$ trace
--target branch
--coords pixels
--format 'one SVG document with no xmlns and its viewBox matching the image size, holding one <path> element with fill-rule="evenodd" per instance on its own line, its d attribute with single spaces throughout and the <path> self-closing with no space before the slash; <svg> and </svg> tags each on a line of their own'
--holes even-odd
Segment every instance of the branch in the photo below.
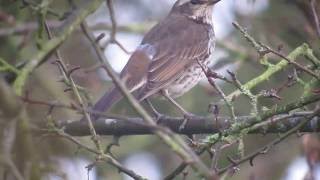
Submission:
<svg viewBox="0 0 320 180">
<path fill-rule="evenodd" d="M 100 154 L 102 153 L 98 150 L 92 148 L 82 143 L 75 138 L 68 134 L 58 129 L 56 129 L 55 128 L 54 133 L 72 142 L 78 146 L 88 151 L 97 155 L 97 159 L 101 161 L 101 160 L 105 160 L 106 161 L 112 165 L 119 169 L 120 172 L 122 172 L 136 180 L 145 180 L 145 178 L 137 174 L 133 171 L 123 166 L 120 162 L 110 155 L 106 154 Z M 51 133 L 50 131 L 49 133 Z"/>
<path fill-rule="evenodd" d="M 124 167 L 124 166 L 110 155 L 103 152 L 101 144 L 98 136 L 92 123 L 92 121 L 89 112 L 86 111 L 87 108 L 85 103 L 81 96 L 77 86 L 73 79 L 71 75 L 73 70 L 72 69 L 68 71 L 65 63 L 61 57 L 59 50 L 55 50 L 55 54 L 57 59 L 56 61 L 60 71 L 62 74 L 66 82 L 69 82 L 71 89 L 77 100 L 80 105 L 79 111 L 80 110 L 84 115 L 86 120 L 87 120 L 86 124 L 90 131 L 91 137 L 91 139 L 95 145 L 97 150 L 94 150 L 82 144 L 74 138 L 67 134 L 56 129 L 56 133 L 61 136 L 66 138 L 78 145 L 80 147 L 82 147 L 89 151 L 94 153 L 97 155 L 95 164 L 98 161 L 106 161 L 117 168 L 118 168 L 119 171 L 124 173 L 136 180 L 141 180 L 146 179 L 141 176 L 138 175 L 133 171 Z M 45 28 L 48 34 L 48 38 L 52 40 L 52 35 L 50 29 L 45 21 Z"/>
<path fill-rule="evenodd" d="M 218 174 L 221 174 L 225 172 L 230 169 L 230 168 L 235 167 L 245 162 L 250 160 L 250 161 L 251 166 L 253 164 L 252 162 L 254 158 L 261 154 L 266 154 L 270 149 L 284 140 L 289 136 L 295 133 L 299 130 L 300 130 L 308 124 L 312 119 L 316 119 L 318 121 L 320 120 L 318 115 L 319 115 L 320 112 L 319 109 L 318 109 L 308 116 L 303 118 L 299 123 L 294 126 L 293 127 L 278 138 L 274 140 L 265 146 L 250 154 L 239 160 L 232 160 L 232 163 L 226 167 L 220 170 L 219 170 Z"/>
<path fill-rule="evenodd" d="M 179 130 L 180 125 L 184 119 L 179 117 L 170 117 L 166 116 L 161 119 L 161 125 L 169 128 L 176 133 L 188 135 L 195 134 L 207 134 L 218 133 L 231 127 L 233 121 L 232 121 L 230 117 L 215 117 L 211 116 L 205 117 L 199 117 L 193 118 L 189 120 L 187 125 L 183 130 Z M 143 125 L 143 120 L 140 118 L 130 118 L 130 120 L 112 119 L 100 119 L 94 122 L 94 126 L 98 135 L 115 135 L 119 136 L 130 135 L 138 135 L 153 134 L 153 128 L 148 126 Z M 272 118 L 263 124 L 259 124 L 248 133 L 282 133 L 295 126 L 306 116 L 312 112 L 295 112 L 288 115 L 279 115 Z M 86 123 L 84 122 L 77 121 L 75 122 L 66 122 L 59 125 L 64 128 L 66 133 L 75 136 L 89 136 L 90 132 Z M 302 130 L 304 132 L 319 132 L 320 121 L 312 121 L 311 123 L 305 126 Z M 246 124 L 246 122 L 253 118 L 252 116 L 242 116 L 237 118 L 237 120 Z M 278 123 L 276 119 L 280 119 Z"/>
<path fill-rule="evenodd" d="M 6 62 L 8 61 L 6 61 L 0 57 L 0 72 L 5 71 L 10 71 L 16 74 L 19 74 L 20 71 L 15 67 L 8 63 Z"/>
<path fill-rule="evenodd" d="M 305 72 L 318 79 L 319 80 L 320 80 L 320 76 L 316 73 L 312 71 L 300 64 L 290 59 L 283 55 L 279 52 L 276 51 L 265 45 L 261 44 L 264 48 L 266 48 L 267 51 L 272 53 L 287 61 L 288 61 L 289 64 L 293 64 L 295 66 L 299 69 Z"/>
<path fill-rule="evenodd" d="M 88 3 L 81 9 L 75 12 L 66 23 L 68 25 L 63 25 L 63 30 L 54 38 L 43 44 L 43 49 L 35 54 L 27 63 L 15 81 L 13 87 L 17 94 L 20 95 L 22 94 L 23 88 L 29 76 L 37 66 L 41 64 L 51 53 L 52 52 L 59 47 L 76 28 L 87 16 L 93 12 L 99 7 L 102 2 L 102 0 L 93 0 Z"/>
<path fill-rule="evenodd" d="M 275 64 L 276 65 L 269 66 L 267 70 L 257 77 L 251 80 L 243 85 L 242 86 L 246 89 L 250 90 L 263 82 L 268 81 L 271 76 L 285 68 L 288 64 L 289 64 L 287 60 L 283 59 L 281 59 L 279 63 Z M 307 53 L 310 49 L 308 45 L 304 43 L 291 52 L 287 57 L 287 58 L 292 60 L 293 61 L 297 59 L 300 55 L 303 55 Z M 241 91 L 239 90 L 237 90 L 227 96 L 228 99 L 232 99 L 241 95 Z"/>
<path fill-rule="evenodd" d="M 316 4 L 316 0 L 310 0 L 310 4 L 311 8 L 315 23 L 316 29 L 316 31 L 319 37 L 320 37 L 320 24 L 319 17 L 317 13 L 316 6 L 315 8 Z"/>
<path fill-rule="evenodd" d="M 154 133 L 164 142 L 178 155 L 182 158 L 185 162 L 190 163 L 191 167 L 196 171 L 202 176 L 208 179 L 216 179 L 216 176 L 212 174 L 212 173 L 206 166 L 192 150 L 184 141 L 181 137 L 173 133 L 168 129 L 161 128 L 163 129 L 154 129 Z M 86 26 L 82 26 L 86 35 L 96 51 L 100 61 L 105 66 L 103 66 L 106 71 L 113 81 L 115 85 L 122 93 L 124 97 L 128 100 L 131 105 L 138 113 L 142 117 L 144 121 L 147 125 L 155 126 L 157 125 L 150 115 L 146 111 L 139 103 L 116 74 L 113 70 L 108 61 L 104 61 L 105 57 L 102 53 L 100 48 L 95 42 L 95 40 L 92 34 L 84 28 Z M 108 6 L 112 5 L 112 0 L 107 0 L 107 4 L 110 11 L 113 8 Z M 114 13 L 110 13 L 110 16 L 115 16 Z M 115 17 L 111 17 L 112 20 Z M 110 34 L 113 35 L 115 34 Z"/>
<path fill-rule="evenodd" d="M 25 180 L 25 179 L 21 173 L 20 173 L 18 168 L 14 163 L 12 159 L 8 157 L 1 157 L 0 155 L 0 164 L 2 163 L 7 166 L 8 166 L 8 167 L 11 171 L 15 179 L 16 178 L 18 180 Z"/>
<path fill-rule="evenodd" d="M 67 66 L 63 60 L 62 58 L 59 50 L 55 50 L 55 55 L 57 59 L 57 61 L 56 59 L 57 65 L 65 81 L 70 83 L 70 86 L 72 91 L 75 96 L 77 101 L 80 105 L 81 109 L 81 111 L 84 115 L 87 122 L 87 124 L 90 129 L 91 134 L 92 138 L 91 138 L 100 154 L 103 154 L 103 152 L 101 148 L 100 140 L 99 140 L 92 123 L 92 121 L 89 113 L 85 111 L 86 107 L 86 105 L 84 101 L 81 96 L 76 84 L 71 75 L 73 70 L 67 70 Z M 45 23 L 45 28 L 47 32 L 49 40 L 50 39 L 52 39 L 52 36 L 51 31 L 46 22 L 45 20 L 44 25 Z"/>
<path fill-rule="evenodd" d="M 263 113 L 261 113 L 260 117 L 253 117 L 249 119 L 245 122 L 238 122 L 232 125 L 232 128 L 224 132 L 223 132 L 222 136 L 227 136 L 232 134 L 236 134 L 246 129 L 249 132 L 255 129 L 249 129 L 254 125 L 260 123 L 270 118 L 272 118 L 276 115 L 282 114 L 284 113 L 288 113 L 293 110 L 304 107 L 305 106 L 320 101 L 320 94 L 315 94 L 317 95 L 313 95 L 303 98 L 301 98 L 297 101 L 280 107 L 276 106 L 270 110 L 267 111 Z"/>
<path fill-rule="evenodd" d="M 17 116 L 17 115 L 20 111 L 21 107 L 21 103 L 18 99 L 12 92 L 12 90 L 3 78 L 0 77 L 0 112 L 6 117 L 10 117 L 6 119 L 10 119 L 13 117 Z"/>
<path fill-rule="evenodd" d="M 301 100 L 301 102 L 295 102 L 282 107 L 278 107 L 279 111 L 272 110 L 268 111 L 263 114 L 264 118 L 271 117 L 270 112 L 274 113 L 273 117 L 260 122 L 258 118 L 254 116 L 240 116 L 238 123 L 245 125 L 246 124 L 255 123 L 251 128 L 250 133 L 277 133 L 285 131 L 298 123 L 300 119 L 312 113 L 309 111 L 297 111 L 289 112 L 293 109 L 306 104 L 310 104 L 319 101 L 319 96 L 315 95 Z M 85 111 L 93 115 L 99 115 L 101 118 L 93 122 L 98 134 L 105 135 L 127 135 L 150 134 L 156 129 L 161 129 L 161 126 L 151 125 L 145 124 L 141 118 L 131 118 L 124 116 L 100 112 L 89 109 L 85 109 Z M 210 116 L 206 117 L 196 116 L 190 119 L 190 121 L 184 130 L 179 131 L 179 125 L 183 122 L 183 118 L 179 117 L 162 116 L 160 125 L 168 127 L 175 132 L 188 135 L 194 134 L 217 133 L 231 128 L 232 122 L 232 117 L 222 117 Z M 58 126 L 66 130 L 66 132 L 76 136 L 85 136 L 90 134 L 85 123 L 80 121 L 75 121 L 71 122 L 63 122 Z M 61 108 L 73 110 L 79 112 L 83 111 L 82 108 L 74 104 L 67 104 L 56 102 L 48 102 L 30 99 L 29 97 L 20 97 L 26 103 L 43 106 L 47 106 L 49 108 Z M 312 122 L 314 123 L 305 127 L 304 131 L 307 132 L 318 131 L 317 122 Z M 283 110 L 279 112 L 280 109 L 286 109 L 286 111 Z"/>
<path fill-rule="evenodd" d="M 1 119 L 6 121 L 2 125 L 5 130 L 6 131 L 0 132 L 1 136 L 0 141 L 1 142 L 0 147 L 0 163 L 4 163 L 7 167 L 8 166 L 14 177 L 19 180 L 23 180 L 22 172 L 19 172 L 19 169 L 14 162 L 12 154 L 14 153 L 13 150 L 15 143 L 17 131 L 20 131 L 22 137 L 20 141 L 19 147 L 24 147 L 24 155 L 26 155 L 26 161 L 28 161 L 29 165 L 34 166 L 35 168 L 38 168 L 36 161 L 33 156 L 34 152 L 33 145 L 32 147 L 30 139 L 31 137 L 29 131 L 28 118 L 25 112 L 24 107 L 21 102 L 18 98 L 13 92 L 10 86 L 6 83 L 4 79 L 0 77 L 0 114 L 2 115 Z M 20 168 L 25 166 L 25 162 L 19 162 L 19 166 Z M 37 169 L 35 171 L 37 174 Z M 19 128 L 18 130 L 15 128 Z"/>
<path fill-rule="evenodd" d="M 0 37 L 6 37 L 12 35 L 23 35 L 27 33 L 32 32 L 37 30 L 39 26 L 37 22 L 27 22 L 25 23 L 15 25 L 17 26 L 11 27 L 1 27 L 0 30 Z M 144 33 L 149 29 L 156 23 L 152 22 L 149 22 L 151 23 L 145 22 L 147 23 L 134 23 L 127 25 L 121 25 L 117 26 L 117 32 L 136 33 L 140 34 Z M 90 27 L 91 30 L 102 31 L 109 31 L 112 29 L 112 25 L 105 23 L 98 23 L 91 26 Z M 63 23 L 63 21 L 49 20 L 47 25 L 52 29 L 60 28 Z M 76 27 L 76 31 L 81 31 L 81 29 Z"/>
</svg>

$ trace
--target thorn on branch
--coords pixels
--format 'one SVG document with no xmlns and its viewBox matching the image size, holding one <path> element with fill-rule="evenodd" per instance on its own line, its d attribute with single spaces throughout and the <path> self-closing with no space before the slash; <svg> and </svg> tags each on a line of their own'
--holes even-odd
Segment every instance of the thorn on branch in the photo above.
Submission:
<svg viewBox="0 0 320 180">
<path fill-rule="evenodd" d="M 253 161 L 254 160 L 256 156 L 254 156 L 250 158 L 249 161 L 250 166 L 253 167 L 254 166 Z"/>
<path fill-rule="evenodd" d="M 71 102 L 70 105 L 71 109 L 76 109 L 74 110 L 78 109 L 78 105 L 74 104 L 76 103 Z"/>
<path fill-rule="evenodd" d="M 183 180 L 187 180 L 186 179 L 189 173 L 187 170 L 184 170 L 182 174 L 183 176 Z"/>
<path fill-rule="evenodd" d="M 81 69 L 81 67 L 79 66 L 75 66 L 77 67 L 74 67 L 67 71 L 67 73 L 66 73 L 68 77 L 71 77 L 72 73 L 74 73 L 76 71 Z"/>
<path fill-rule="evenodd" d="M 90 67 L 83 69 L 84 71 L 84 73 L 90 73 L 95 71 L 100 68 L 103 68 L 103 65 L 100 63 L 96 63 L 98 64 L 95 64 Z"/>
<path fill-rule="evenodd" d="M 278 45 L 277 50 L 279 52 L 281 52 L 283 50 L 284 46 L 285 45 L 282 44 Z"/>
<path fill-rule="evenodd" d="M 52 105 L 51 106 L 50 105 L 47 113 L 47 116 L 51 114 L 52 114 L 53 111 L 55 107 L 56 106 Z"/>
<path fill-rule="evenodd" d="M 241 85 L 240 86 L 242 85 L 237 82 L 239 82 L 239 81 L 236 76 L 235 73 L 231 72 L 233 71 L 227 70 L 227 73 L 231 76 L 232 80 L 232 81 L 237 83 L 237 85 Z"/>
<path fill-rule="evenodd" d="M 234 167 L 230 167 L 228 172 L 229 176 L 231 176 L 235 175 L 239 170 L 240 172 L 240 168 L 236 166 L 232 166 Z"/>
<path fill-rule="evenodd" d="M 298 138 L 302 137 L 305 133 L 303 133 L 299 131 L 298 131 L 295 133 Z"/>
<path fill-rule="evenodd" d="M 228 154 L 227 159 L 233 166 L 237 166 L 238 163 L 235 161 L 237 160 L 235 160 L 230 156 Z"/>
<path fill-rule="evenodd" d="M 94 162 L 90 164 L 85 167 L 87 169 L 88 173 L 95 167 L 97 162 Z"/>
<path fill-rule="evenodd" d="M 320 88 L 318 89 L 313 89 L 312 92 L 314 94 L 320 94 Z"/>
<path fill-rule="evenodd" d="M 59 58 L 57 61 L 56 59 L 53 63 L 52 61 L 52 64 L 56 64 L 57 65 L 61 68 L 63 72 L 67 74 L 67 69 L 65 69 L 65 67 L 60 60 Z"/>
<path fill-rule="evenodd" d="M 208 108 L 208 112 L 213 114 L 215 118 L 216 124 L 218 122 L 218 118 L 220 111 L 219 106 L 216 104 L 210 103 Z"/>
<path fill-rule="evenodd" d="M 269 53 L 269 51 L 267 51 L 267 49 L 262 46 L 261 45 L 261 44 L 256 41 L 252 36 L 250 36 L 246 29 L 240 26 L 237 22 L 233 22 L 232 24 L 235 28 L 239 30 L 242 35 L 243 33 L 243 35 L 248 42 L 255 48 L 258 53 L 259 53 L 260 57 L 262 57 Z"/>
<path fill-rule="evenodd" d="M 69 87 L 69 88 L 64 89 L 63 92 L 68 92 L 72 91 L 72 88 Z"/>
<path fill-rule="evenodd" d="M 261 43 L 260 44 L 261 46 L 271 53 L 272 53 L 287 61 L 288 63 L 293 65 L 300 70 L 305 72 L 310 75 L 318 79 L 319 80 L 320 80 L 320 76 L 316 73 L 300 64 L 290 59 L 284 55 Z"/>
<path fill-rule="evenodd" d="M 275 89 L 271 89 L 269 90 L 262 90 L 260 93 L 261 96 L 269 98 L 274 98 L 278 100 L 282 100 L 282 96 L 281 98 L 277 93 L 279 92 Z"/>
<path fill-rule="evenodd" d="M 197 63 L 198 63 L 202 70 L 205 74 L 208 80 L 210 79 L 208 78 L 219 79 L 229 83 L 233 83 L 231 81 L 222 75 L 219 74 L 213 71 L 209 68 L 203 66 L 199 60 L 197 58 Z"/>
<path fill-rule="evenodd" d="M 119 136 L 115 135 L 114 137 L 113 135 L 112 141 L 106 148 L 105 153 L 113 154 L 111 152 L 111 148 L 114 146 L 120 146 L 119 140 L 121 136 Z"/>
<path fill-rule="evenodd" d="M 101 33 L 96 37 L 95 42 L 95 43 L 99 43 L 106 35 L 105 33 Z"/>
</svg>

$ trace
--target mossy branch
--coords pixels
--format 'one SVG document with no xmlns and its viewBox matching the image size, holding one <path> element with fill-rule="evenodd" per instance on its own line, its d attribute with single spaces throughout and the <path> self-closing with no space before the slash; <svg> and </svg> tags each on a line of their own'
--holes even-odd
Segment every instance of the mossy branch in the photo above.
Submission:
<svg viewBox="0 0 320 180">
<path fill-rule="evenodd" d="M 16 68 L 0 57 L 0 72 L 5 71 L 10 71 L 16 74 L 18 74 L 21 72 Z"/>
<path fill-rule="evenodd" d="M 27 79 L 37 66 L 41 64 L 50 54 L 52 52 L 61 45 L 78 26 L 87 16 L 93 12 L 100 6 L 103 1 L 104 0 L 94 0 L 89 2 L 83 6 L 70 17 L 70 19 L 66 21 L 66 25 L 63 25 L 63 30 L 54 38 L 50 40 L 43 44 L 42 49 L 32 57 L 30 59 L 25 66 L 21 71 L 21 72 L 17 78 L 14 82 L 13 86 L 16 93 L 16 94 L 21 95 L 23 91 L 23 88 L 26 83 Z"/>
<path fill-rule="evenodd" d="M 268 81 L 271 76 L 285 68 L 289 63 L 285 59 L 281 59 L 280 62 L 272 66 L 268 66 L 268 69 L 260 75 L 241 86 L 245 89 L 250 90 L 263 82 Z M 308 44 L 304 43 L 291 52 L 287 57 L 288 59 L 295 60 L 301 55 L 303 55 L 307 53 L 307 52 L 311 50 Z M 242 94 L 243 93 L 239 90 L 237 90 L 227 96 L 227 98 L 231 100 L 232 99 Z"/>
</svg>

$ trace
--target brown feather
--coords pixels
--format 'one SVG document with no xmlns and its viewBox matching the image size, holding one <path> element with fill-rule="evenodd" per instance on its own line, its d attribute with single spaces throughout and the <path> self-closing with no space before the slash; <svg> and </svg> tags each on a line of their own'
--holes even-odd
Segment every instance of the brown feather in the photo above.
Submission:
<svg viewBox="0 0 320 180">
<path fill-rule="evenodd" d="M 151 95 L 156 93 L 163 88 L 169 85 L 171 82 L 180 77 L 185 67 L 202 59 L 209 54 L 209 31 L 213 30 L 209 24 L 199 24 L 198 22 L 183 15 L 171 14 L 170 20 L 165 20 L 153 28 L 145 37 L 142 43 L 151 44 L 158 50 L 149 66 L 149 70 L 147 76 L 147 84 L 140 92 L 139 99 L 141 100 Z"/>
<path fill-rule="evenodd" d="M 210 44 L 214 38 L 212 20 L 211 22 L 212 6 L 215 1 L 204 0 L 200 5 L 194 5 L 189 1 L 180 1 L 176 2 L 170 13 L 165 19 L 150 30 L 145 36 L 141 44 L 138 48 L 132 55 L 119 76 L 125 83 L 128 88 L 140 101 L 164 89 L 171 89 L 176 96 L 182 94 L 194 86 L 199 80 L 203 74 L 201 69 L 197 63 L 197 60 L 207 62 L 211 53 Z M 122 95 L 116 87 L 113 87 L 110 93 L 106 93 L 94 106 L 94 110 L 104 111 L 108 110 L 111 106 L 122 98 Z M 98 118 L 95 115 L 94 119 Z"/>
</svg>

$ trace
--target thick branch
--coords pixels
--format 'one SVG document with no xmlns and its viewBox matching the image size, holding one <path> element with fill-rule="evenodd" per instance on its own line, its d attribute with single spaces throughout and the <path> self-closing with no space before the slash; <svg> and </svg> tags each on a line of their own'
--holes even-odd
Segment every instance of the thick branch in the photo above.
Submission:
<svg viewBox="0 0 320 180">
<path fill-rule="evenodd" d="M 200 176 L 204 177 L 208 179 L 216 179 L 216 175 L 215 177 L 206 166 L 194 153 L 190 148 L 183 140 L 183 139 L 178 136 L 167 129 L 157 129 L 153 132 L 164 142 L 177 154 L 186 162 L 190 163 L 190 166 L 200 174 Z M 130 92 L 125 85 L 115 73 L 110 65 L 107 61 L 104 62 L 105 57 L 101 55 L 101 51 L 100 47 L 98 47 L 96 43 L 93 43 L 94 39 L 92 33 L 88 33 L 85 28 L 83 28 L 85 33 L 95 49 L 101 63 L 104 63 L 104 68 L 113 81 L 116 86 L 122 93 L 124 97 L 128 100 L 131 105 L 138 113 L 142 117 L 144 122 L 149 125 L 154 126 L 156 125 L 152 118 L 144 109 Z M 111 0 L 107 0 L 107 5 L 109 6 L 113 5 Z M 112 12 L 110 12 L 110 16 L 113 16 L 115 14 Z M 110 6 L 109 9 L 111 11 L 113 10 Z M 81 26 L 84 27 L 86 26 Z"/>
<path fill-rule="evenodd" d="M 200 134 L 217 133 L 224 130 L 229 128 L 232 124 L 230 117 L 218 117 L 216 122 L 216 117 L 211 116 L 205 117 L 194 118 L 189 120 L 185 128 L 180 131 L 179 128 L 184 119 L 177 117 L 167 117 L 169 116 L 161 118 L 161 125 L 165 126 L 169 128 L 173 131 L 177 133 L 184 134 Z M 153 134 L 153 130 L 151 127 L 143 125 L 143 120 L 140 118 L 131 118 L 130 121 L 125 120 L 107 119 L 100 119 L 94 122 L 94 125 L 97 133 L 101 135 L 134 135 Z M 292 128 L 301 122 L 307 115 L 311 114 L 311 112 L 300 112 L 298 113 L 293 113 L 289 115 L 279 115 L 274 117 L 267 123 L 262 126 L 258 127 L 248 133 L 282 133 Z M 76 136 L 89 136 L 90 132 L 86 123 L 77 121 L 77 122 L 66 123 L 61 125 L 65 128 L 65 132 L 71 135 Z M 312 121 L 302 128 L 301 131 L 306 132 L 320 132 L 320 124 L 319 120 Z M 244 123 L 249 120 L 253 117 L 247 116 L 242 116 L 244 117 L 239 117 L 239 121 L 243 121 Z M 282 119 L 280 122 L 276 123 L 274 119 Z"/>
</svg>

